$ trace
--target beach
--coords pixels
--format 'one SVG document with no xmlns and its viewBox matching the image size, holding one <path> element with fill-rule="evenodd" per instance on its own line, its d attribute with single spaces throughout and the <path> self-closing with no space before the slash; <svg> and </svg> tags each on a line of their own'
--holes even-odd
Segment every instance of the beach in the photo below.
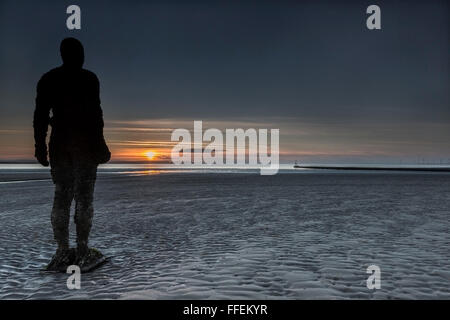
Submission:
<svg viewBox="0 0 450 320">
<path fill-rule="evenodd" d="M 99 170 L 95 193 L 95 213 L 89 244 L 111 258 L 109 262 L 93 272 L 81 275 L 81 290 L 69 290 L 66 285 L 68 274 L 41 272 L 55 251 L 50 219 L 54 188 L 47 169 L 19 170 L 9 168 L 0 171 L 0 299 L 406 299 L 450 299 L 450 218 L 450 173 L 378 172 L 326 172 L 319 170 L 282 170 L 275 176 L 261 176 L 257 170 L 200 171 L 143 170 L 133 169 Z M 381 289 L 368 289 L 366 268 L 375 264 L 381 269 Z M 71 227 L 71 245 L 75 243 L 72 210 Z"/>
</svg>

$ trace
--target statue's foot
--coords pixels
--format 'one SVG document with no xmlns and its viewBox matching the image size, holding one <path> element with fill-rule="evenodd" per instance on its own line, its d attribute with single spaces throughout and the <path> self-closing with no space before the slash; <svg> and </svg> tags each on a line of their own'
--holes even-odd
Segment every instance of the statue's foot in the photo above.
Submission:
<svg viewBox="0 0 450 320">
<path fill-rule="evenodd" d="M 52 259 L 45 269 L 48 271 L 53 271 L 66 272 L 68 266 L 72 265 L 74 263 L 75 259 L 75 250 L 73 249 L 58 249 L 52 258 Z"/>
<path fill-rule="evenodd" d="M 94 248 L 88 248 L 87 250 L 85 249 L 77 250 L 77 254 L 76 256 L 75 263 L 74 264 L 78 265 L 80 268 L 81 272 L 88 272 L 103 264 L 106 260 L 106 258 L 101 252 Z"/>
</svg>

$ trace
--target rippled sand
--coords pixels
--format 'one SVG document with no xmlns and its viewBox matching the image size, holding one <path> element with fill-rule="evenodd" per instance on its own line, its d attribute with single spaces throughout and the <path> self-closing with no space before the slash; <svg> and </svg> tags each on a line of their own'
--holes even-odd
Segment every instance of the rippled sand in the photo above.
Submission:
<svg viewBox="0 0 450 320">
<path fill-rule="evenodd" d="M 97 182 L 94 223 L 90 244 L 113 258 L 110 262 L 92 273 L 82 275 L 81 290 L 68 290 L 66 286 L 67 275 L 39 272 L 50 259 L 54 250 L 50 221 L 53 185 L 45 174 L 34 181 L 0 184 L 0 299 L 24 298 L 64 299 L 69 298 L 177 299 L 327 299 L 348 298 L 352 299 L 431 298 L 450 299 L 450 255 L 449 242 L 450 175 L 393 173 L 339 174 L 296 173 L 261 176 L 255 173 L 168 173 L 156 175 L 125 175 L 102 173 Z M 369 290 L 366 286 L 366 267 L 372 263 L 381 267 L 381 290 Z"/>
</svg>

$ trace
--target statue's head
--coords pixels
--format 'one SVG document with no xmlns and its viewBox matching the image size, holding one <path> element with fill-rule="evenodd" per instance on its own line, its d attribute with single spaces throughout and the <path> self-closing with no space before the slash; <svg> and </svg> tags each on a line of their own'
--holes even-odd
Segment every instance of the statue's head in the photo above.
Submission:
<svg viewBox="0 0 450 320">
<path fill-rule="evenodd" d="M 82 68 L 84 61 L 84 50 L 83 46 L 80 41 L 74 38 L 70 37 L 62 40 L 60 47 L 60 51 L 64 66 L 72 68 Z"/>
</svg>

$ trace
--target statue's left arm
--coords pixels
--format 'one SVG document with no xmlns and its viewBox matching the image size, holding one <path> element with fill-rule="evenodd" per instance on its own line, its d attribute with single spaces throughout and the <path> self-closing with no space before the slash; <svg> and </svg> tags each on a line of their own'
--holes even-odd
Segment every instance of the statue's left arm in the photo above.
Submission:
<svg viewBox="0 0 450 320">
<path fill-rule="evenodd" d="M 49 115 L 51 107 L 48 95 L 47 85 L 47 81 L 45 75 L 39 80 L 37 87 L 37 95 L 35 101 L 35 108 L 33 120 L 34 133 L 35 145 L 35 156 L 40 164 L 44 166 L 48 166 L 49 164 L 47 157 L 47 151 L 46 138 L 50 119 Z"/>
</svg>

